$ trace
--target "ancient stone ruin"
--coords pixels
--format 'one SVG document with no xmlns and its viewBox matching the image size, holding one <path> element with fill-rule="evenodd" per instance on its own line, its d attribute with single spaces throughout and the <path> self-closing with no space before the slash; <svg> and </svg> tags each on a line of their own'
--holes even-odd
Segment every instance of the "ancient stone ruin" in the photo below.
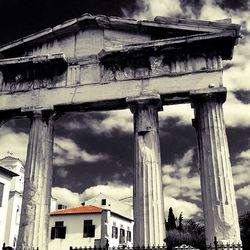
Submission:
<svg viewBox="0 0 250 250">
<path fill-rule="evenodd" d="M 82 112 L 131 108 L 134 118 L 135 161 L 134 188 L 135 245 L 156 246 L 164 244 L 165 232 L 164 223 L 160 152 L 158 128 L 158 112 L 162 110 L 163 106 L 181 103 L 191 103 L 195 111 L 195 117 L 193 124 L 197 132 L 200 171 L 207 244 L 213 243 L 215 235 L 220 243 L 240 243 L 240 236 L 234 189 L 222 106 L 226 98 L 226 89 L 223 84 L 222 74 L 223 70 L 223 60 L 231 60 L 233 53 L 233 49 L 238 40 L 240 27 L 229 22 L 215 22 L 187 20 L 163 17 L 157 17 L 152 21 L 140 21 L 129 19 L 85 14 L 78 18 L 20 39 L 0 47 L 0 96 L 0 114 L 2 122 L 21 117 L 28 117 L 31 121 L 26 165 L 24 193 L 18 246 L 26 248 L 37 247 L 41 250 L 47 250 L 48 234 L 48 215 L 50 203 L 53 147 L 53 131 L 55 120 L 64 113 L 74 111 Z"/>
</svg>

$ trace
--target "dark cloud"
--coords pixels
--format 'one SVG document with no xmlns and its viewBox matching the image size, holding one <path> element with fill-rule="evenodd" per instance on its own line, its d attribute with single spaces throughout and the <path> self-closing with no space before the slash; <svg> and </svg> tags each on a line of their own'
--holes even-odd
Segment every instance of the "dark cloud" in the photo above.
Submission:
<svg viewBox="0 0 250 250">
<path fill-rule="evenodd" d="M 243 103 L 246 104 L 250 104 L 250 91 L 235 91 L 234 93 L 235 97 Z"/>
<path fill-rule="evenodd" d="M 191 148 L 196 147 L 196 137 L 194 128 L 190 125 L 188 126 L 177 126 L 178 120 L 179 119 L 169 118 L 162 124 L 161 123 L 160 136 L 162 160 L 163 165 L 164 164 L 171 164 L 175 162 L 175 160 L 185 153 L 185 152 Z"/>
<path fill-rule="evenodd" d="M 2 44 L 40 30 L 48 27 L 52 27 L 65 21 L 82 15 L 83 13 L 98 14 L 102 14 L 112 16 L 123 16 L 125 11 L 131 15 L 137 7 L 136 0 L 110 0 L 106 1 L 94 0 L 40 0 L 33 1 L 27 0 L 0 0 L 0 29 L 1 33 L 0 40 L 0 44 Z"/>
<path fill-rule="evenodd" d="M 250 1 L 248 0 L 217 0 L 215 1 L 221 8 L 225 9 L 240 10 L 248 10 L 250 7 Z"/>
<path fill-rule="evenodd" d="M 82 129 L 77 128 L 77 130 L 71 129 L 67 129 L 67 122 L 73 121 L 78 123 L 88 119 L 96 120 L 100 121 L 106 117 L 105 115 L 96 113 L 92 114 L 90 113 L 86 113 L 81 115 L 75 114 L 66 115 L 56 123 L 56 136 L 61 137 L 66 137 L 72 139 L 80 148 L 85 150 L 89 153 L 94 154 L 100 153 L 109 156 L 109 159 L 90 163 L 91 162 L 78 162 L 72 165 L 66 167 L 62 166 L 68 173 L 67 177 L 63 178 L 58 172 L 60 167 L 55 167 L 53 185 L 61 187 L 69 186 L 72 191 L 82 192 L 86 188 L 100 184 L 105 184 L 111 181 L 116 181 L 124 183 L 132 184 L 133 174 L 133 138 L 132 133 L 124 134 L 117 130 L 113 130 L 111 135 L 106 133 L 95 135 L 93 131 L 83 124 Z M 80 181 L 82 183 L 77 186 L 74 184 Z M 61 125 L 65 122 L 64 126 Z"/>
</svg>

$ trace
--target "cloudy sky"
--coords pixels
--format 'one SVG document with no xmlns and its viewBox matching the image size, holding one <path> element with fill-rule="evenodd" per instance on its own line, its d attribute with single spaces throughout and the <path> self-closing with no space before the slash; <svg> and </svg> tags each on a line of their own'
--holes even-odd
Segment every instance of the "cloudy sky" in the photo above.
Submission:
<svg viewBox="0 0 250 250">
<path fill-rule="evenodd" d="M 224 62 L 224 84 L 228 89 L 228 96 L 227 101 L 224 105 L 224 110 L 236 192 L 238 209 L 240 214 L 250 209 L 250 80 L 250 1 L 246 0 L 114 0 L 39 0 L 35 1 L 25 0 L 0 0 L 0 43 L 2 44 L 17 38 L 81 15 L 86 12 L 94 14 L 100 14 L 124 16 L 139 19 L 152 19 L 157 15 L 209 20 L 216 20 L 230 17 L 234 23 L 242 24 L 242 31 L 243 37 L 235 50 L 233 61 Z M 65 115 L 57 121 L 55 127 L 56 135 L 54 147 L 54 169 L 52 194 L 60 201 L 70 206 L 74 206 L 91 197 L 101 192 L 118 199 L 132 196 L 133 154 L 133 137 L 132 114 L 127 110 L 109 112 L 87 113 L 74 113 Z M 190 105 L 164 106 L 164 111 L 160 112 L 160 132 L 165 208 L 173 207 L 176 217 L 182 211 L 184 218 L 202 216 L 200 182 L 197 167 L 196 143 L 195 132 L 191 125 L 193 114 Z M 0 157 L 5 157 L 8 151 L 25 162 L 29 125 L 29 120 L 8 121 L 0 130 Z"/>
</svg>

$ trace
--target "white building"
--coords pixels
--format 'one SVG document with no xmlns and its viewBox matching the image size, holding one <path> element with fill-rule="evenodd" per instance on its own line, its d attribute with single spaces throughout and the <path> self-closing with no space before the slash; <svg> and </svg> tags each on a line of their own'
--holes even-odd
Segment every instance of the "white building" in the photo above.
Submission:
<svg viewBox="0 0 250 250">
<path fill-rule="evenodd" d="M 8 156 L 0 160 L 0 201 L 1 199 L 1 192 L 4 186 L 4 190 L 3 207 L 0 206 L 0 248 L 4 243 L 8 246 L 15 247 L 18 235 L 20 220 L 23 190 L 24 186 L 24 167 L 22 163 L 19 159 L 9 156 Z M 54 211 L 56 208 L 56 201 L 52 197 L 51 204 L 51 211 Z M 6 178 L 6 171 L 9 171 L 9 176 L 7 179 Z M 4 182 L 4 178 L 5 180 L 9 180 Z"/>
<path fill-rule="evenodd" d="M 23 189 L 24 181 L 24 168 L 22 163 L 19 159 L 9 156 L 6 157 L 0 160 L 0 162 L 4 167 L 10 169 L 8 170 L 14 171 L 17 175 L 16 177 L 12 178 L 11 182 L 9 195 L 8 202 L 8 208 L 6 220 L 6 224 L 4 237 L 4 241 L 7 247 L 8 246 L 15 247 L 18 235 L 20 219 L 21 212 L 22 198 Z"/>
<path fill-rule="evenodd" d="M 96 196 L 82 203 L 85 205 L 91 205 L 103 208 L 103 209 L 107 209 L 118 214 L 123 215 L 123 216 L 128 218 L 133 219 L 133 209 L 131 204 L 117 200 L 104 194 L 101 193 Z"/>
<path fill-rule="evenodd" d="M 118 201 L 102 194 L 101 194 L 89 200 L 79 207 L 58 210 L 50 213 L 50 226 L 51 238 L 49 242 L 49 250 L 58 249 L 63 250 L 67 250 L 71 247 L 85 247 L 104 246 L 108 243 L 110 247 L 127 246 L 133 246 L 133 221 L 131 215 L 131 205 Z"/>
<path fill-rule="evenodd" d="M 3 245 L 5 236 L 5 229 L 9 222 L 7 221 L 8 207 L 9 201 L 10 189 L 12 185 L 11 181 L 13 177 L 18 176 L 14 171 L 5 167 L 0 163 L 0 248 Z"/>
</svg>

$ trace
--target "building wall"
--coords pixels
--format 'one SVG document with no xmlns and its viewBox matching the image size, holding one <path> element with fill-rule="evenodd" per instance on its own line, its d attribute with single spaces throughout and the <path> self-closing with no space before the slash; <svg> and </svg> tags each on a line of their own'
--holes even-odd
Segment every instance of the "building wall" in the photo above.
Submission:
<svg viewBox="0 0 250 250">
<path fill-rule="evenodd" d="M 15 243 L 18 237 L 18 235 L 20 220 L 22 200 L 22 196 L 24 187 L 24 168 L 20 160 L 12 157 L 7 157 L 1 160 L 1 164 L 13 171 L 18 175 L 9 180 L 9 184 L 8 199 L 6 205 L 7 208 L 5 217 L 5 229 L 0 223 L 0 240 L 2 236 L 2 242 L 5 242 L 6 246 L 15 247 Z M 51 210 L 49 211 L 54 211 L 56 208 L 56 199 L 51 198 Z M 0 209 L 0 222 L 3 214 Z M 0 248 L 1 246 L 1 240 L 0 242 Z"/>
<path fill-rule="evenodd" d="M 2 204 L 0 207 L 0 247 L 2 246 L 4 242 L 4 238 L 5 232 L 6 222 L 8 207 L 9 194 L 10 190 L 10 185 L 11 177 L 8 176 L 2 173 L 0 173 L 0 183 L 3 183 L 4 185 L 3 193 Z"/>
<path fill-rule="evenodd" d="M 91 205 L 103 208 L 103 209 L 107 209 L 131 219 L 133 219 L 133 212 L 132 205 L 116 200 L 110 197 L 103 194 L 99 194 L 93 198 L 86 201 L 85 200 L 85 205 Z M 106 205 L 102 205 L 102 200 L 105 199 L 106 199 Z"/>
<path fill-rule="evenodd" d="M 94 214 L 78 214 L 70 215 L 50 216 L 49 231 L 51 235 L 51 228 L 55 226 L 55 222 L 58 221 L 62 221 L 64 222 L 64 226 L 66 226 L 66 235 L 65 239 L 49 239 L 49 250 L 53 250 L 57 249 L 64 250 L 69 250 L 70 245 L 71 246 L 76 247 L 89 246 L 93 247 L 95 243 L 95 239 L 101 239 L 101 213 L 98 213 Z M 93 220 L 93 225 L 95 225 L 95 238 L 83 238 L 83 230 L 84 220 Z"/>
<path fill-rule="evenodd" d="M 110 247 L 117 247 L 122 245 L 133 246 L 133 222 L 125 218 L 116 215 L 112 213 L 108 210 L 104 210 L 102 213 L 94 214 L 84 214 L 76 215 L 78 214 L 70 215 L 60 215 L 50 217 L 50 222 L 49 229 L 51 234 L 52 227 L 54 227 L 56 222 L 63 221 L 66 228 L 66 235 L 65 239 L 49 239 L 49 250 L 59 249 L 62 250 L 68 250 L 70 246 L 75 247 L 84 247 L 105 246 L 107 239 Z M 95 238 L 83 238 L 83 230 L 84 220 L 93 220 L 93 225 L 95 225 Z M 121 228 L 125 230 L 125 243 L 120 245 L 120 230 Z M 116 226 L 118 229 L 118 238 L 112 237 L 112 226 Z M 127 233 L 128 229 L 131 233 L 131 241 L 127 243 Z"/>
<path fill-rule="evenodd" d="M 131 221 L 111 213 L 111 214 L 108 225 L 109 244 L 109 245 L 113 247 L 117 247 L 123 245 L 125 245 L 131 247 L 133 246 L 133 222 Z M 119 240 L 120 238 L 120 229 L 124 229 L 125 231 L 125 242 L 124 244 L 120 244 Z M 118 228 L 118 236 L 117 238 L 113 237 L 112 236 L 112 226 L 114 226 Z M 130 231 L 131 233 L 131 241 L 127 241 L 127 231 Z"/>
<path fill-rule="evenodd" d="M 13 178 L 12 177 L 10 191 L 16 191 L 20 193 L 22 193 L 24 188 L 24 168 L 20 160 L 17 159 L 16 162 L 14 162 L 10 169 L 19 175 Z"/>
<path fill-rule="evenodd" d="M 60 38 L 52 39 L 48 42 L 42 44 L 33 48 L 32 51 L 27 51 L 25 55 L 44 55 L 49 54 L 64 53 L 67 57 L 84 56 L 98 54 L 102 49 L 122 45 L 141 42 L 151 40 L 151 37 L 148 35 L 139 34 L 131 32 L 122 31 L 105 29 L 89 28 L 87 29 L 78 31 L 76 34 L 71 34 L 67 36 Z"/>
<path fill-rule="evenodd" d="M 8 209 L 7 216 L 7 220 L 5 232 L 5 237 L 4 242 L 5 242 L 7 246 L 15 247 L 18 236 L 19 227 L 20 221 L 21 210 L 22 200 L 22 196 L 20 193 L 13 191 L 11 191 L 9 197 Z M 15 176 L 13 179 L 16 178 Z"/>
</svg>

